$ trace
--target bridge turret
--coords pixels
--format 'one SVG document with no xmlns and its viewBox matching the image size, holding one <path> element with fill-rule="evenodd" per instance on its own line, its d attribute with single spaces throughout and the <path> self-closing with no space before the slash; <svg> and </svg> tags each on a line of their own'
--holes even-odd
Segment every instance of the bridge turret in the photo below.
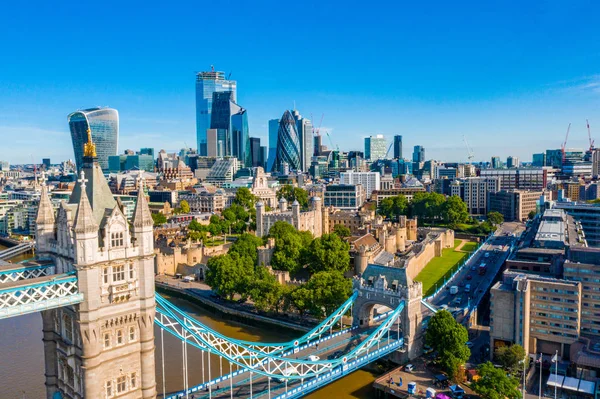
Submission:
<svg viewBox="0 0 600 399">
<path fill-rule="evenodd" d="M 138 179 L 138 192 L 136 204 L 132 221 L 132 233 L 135 243 L 140 249 L 140 255 L 149 255 L 153 254 L 153 221 L 144 191 L 144 185 L 141 176 Z"/>
<path fill-rule="evenodd" d="M 96 254 L 98 250 L 98 231 L 99 227 L 94 218 L 92 209 L 85 189 L 87 181 L 84 171 L 81 171 L 81 177 L 79 181 L 81 188 L 81 193 L 79 202 L 77 209 L 74 226 L 75 240 L 75 258 L 77 266 L 81 266 L 95 263 L 96 259 Z"/>
<path fill-rule="evenodd" d="M 44 175 L 42 175 L 41 195 L 36 218 L 36 249 L 37 253 L 43 253 L 50 250 L 50 240 L 54 237 L 55 219 L 54 210 L 49 198 L 45 182 Z"/>
</svg>

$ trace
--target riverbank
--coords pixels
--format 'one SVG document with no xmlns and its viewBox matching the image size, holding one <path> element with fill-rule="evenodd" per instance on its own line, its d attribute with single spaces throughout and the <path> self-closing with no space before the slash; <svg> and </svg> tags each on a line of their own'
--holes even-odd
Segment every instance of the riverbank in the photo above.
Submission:
<svg viewBox="0 0 600 399">
<path fill-rule="evenodd" d="M 177 286 L 163 282 L 156 281 L 156 291 L 160 293 L 165 293 L 171 296 L 181 298 L 189 301 L 194 304 L 214 313 L 218 313 L 221 318 L 246 324 L 251 326 L 263 328 L 271 328 L 275 326 L 291 331 L 301 332 L 304 333 L 310 331 L 314 325 L 302 325 L 272 318 L 232 307 L 225 304 L 214 301 L 209 294 L 200 291 L 196 288 L 190 288 Z M 180 283 L 184 285 L 190 283 Z"/>
</svg>

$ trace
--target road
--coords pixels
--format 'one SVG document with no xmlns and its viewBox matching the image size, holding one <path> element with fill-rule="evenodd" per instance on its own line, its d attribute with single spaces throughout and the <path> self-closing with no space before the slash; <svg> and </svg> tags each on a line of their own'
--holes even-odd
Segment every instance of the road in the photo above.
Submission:
<svg viewBox="0 0 600 399">
<path fill-rule="evenodd" d="M 502 224 L 497 230 L 492 238 L 488 240 L 473 258 L 446 284 L 445 289 L 440 292 L 429 302 L 438 307 L 445 307 L 454 314 L 457 320 L 461 321 L 466 309 L 474 302 L 478 304 L 483 295 L 489 290 L 498 271 L 508 256 L 510 248 L 525 227 L 522 223 L 511 222 Z M 478 269 L 483 262 L 488 266 L 485 274 L 479 276 Z M 458 293 L 453 295 L 449 292 L 452 286 L 458 287 Z M 465 292 L 469 284 L 469 293 Z"/>
</svg>

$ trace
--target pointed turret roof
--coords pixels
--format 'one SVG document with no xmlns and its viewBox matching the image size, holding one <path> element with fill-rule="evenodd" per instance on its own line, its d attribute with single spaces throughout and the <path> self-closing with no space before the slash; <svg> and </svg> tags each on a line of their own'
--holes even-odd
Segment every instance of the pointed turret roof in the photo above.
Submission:
<svg viewBox="0 0 600 399">
<path fill-rule="evenodd" d="M 86 186 L 87 180 L 85 177 L 85 173 L 82 169 L 81 173 L 81 177 L 78 181 L 81 188 L 81 192 L 77 209 L 75 220 L 74 229 L 75 233 L 92 233 L 98 231 L 98 225 L 96 221 L 87 195 Z"/>
<path fill-rule="evenodd" d="M 45 181 L 45 176 L 46 175 L 42 174 L 41 183 L 41 195 L 37 213 L 36 218 L 36 225 L 54 225 L 55 219 L 54 210 L 48 195 L 47 188 Z"/>
<path fill-rule="evenodd" d="M 132 221 L 134 228 L 149 227 L 153 227 L 153 221 L 149 207 L 147 203 L 146 197 L 144 191 L 144 187 L 143 180 L 140 173 L 138 177 L 138 192 L 136 204 Z"/>
</svg>

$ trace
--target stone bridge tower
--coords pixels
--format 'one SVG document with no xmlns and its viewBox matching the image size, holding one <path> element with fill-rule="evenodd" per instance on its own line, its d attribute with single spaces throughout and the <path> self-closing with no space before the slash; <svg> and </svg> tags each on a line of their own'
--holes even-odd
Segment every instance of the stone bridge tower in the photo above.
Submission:
<svg viewBox="0 0 600 399">
<path fill-rule="evenodd" d="M 355 277 L 352 288 L 359 293 L 353 308 L 353 325 L 364 327 L 373 325 L 374 309 L 375 305 L 382 305 L 394 310 L 404 301 L 405 306 L 400 317 L 400 325 L 407 351 L 408 359 L 413 359 L 421 355 L 423 332 L 422 328 L 423 316 L 421 300 L 422 300 L 422 283 L 411 281 L 406 274 L 405 269 L 387 267 L 371 264 L 366 269 L 362 278 Z"/>
<path fill-rule="evenodd" d="M 148 399 L 156 397 L 154 353 L 154 315 L 155 311 L 152 219 L 140 179 L 136 208 L 130 224 L 113 197 L 97 161 L 94 145 L 88 130 L 88 142 L 85 147 L 81 176 L 68 203 L 62 203 L 56 217 L 44 186 L 37 217 L 37 252 L 39 257 L 53 259 L 57 273 L 74 273 L 78 279 L 79 290 L 84 296 L 84 301 L 77 305 L 42 312 L 45 356 L 47 399 L 70 399 L 114 397 L 132 399 Z"/>
</svg>

